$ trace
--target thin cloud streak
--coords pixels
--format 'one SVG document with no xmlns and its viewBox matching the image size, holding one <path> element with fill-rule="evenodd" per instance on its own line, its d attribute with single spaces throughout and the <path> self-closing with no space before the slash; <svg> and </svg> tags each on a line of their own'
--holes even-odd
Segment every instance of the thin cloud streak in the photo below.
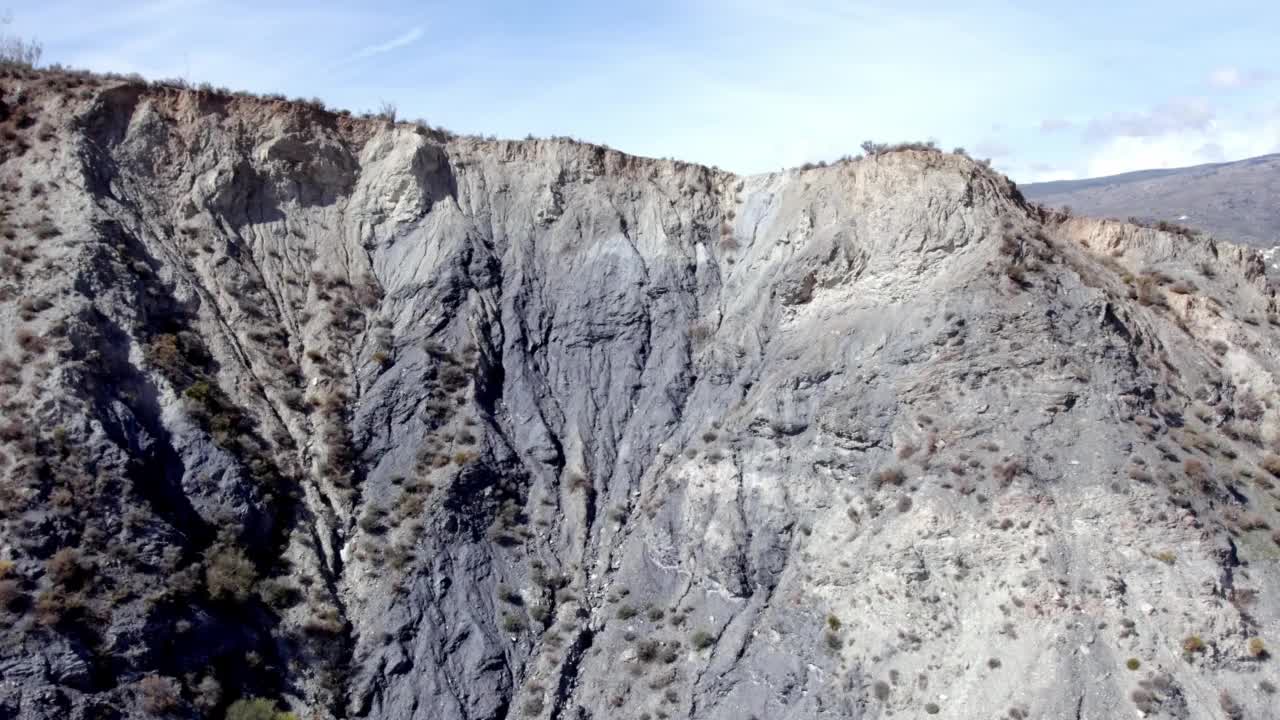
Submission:
<svg viewBox="0 0 1280 720">
<path fill-rule="evenodd" d="M 386 42 L 365 47 L 358 51 L 348 58 L 349 61 L 364 59 L 389 52 L 412 44 L 423 36 L 423 28 L 415 27 L 407 32 Z"/>
</svg>

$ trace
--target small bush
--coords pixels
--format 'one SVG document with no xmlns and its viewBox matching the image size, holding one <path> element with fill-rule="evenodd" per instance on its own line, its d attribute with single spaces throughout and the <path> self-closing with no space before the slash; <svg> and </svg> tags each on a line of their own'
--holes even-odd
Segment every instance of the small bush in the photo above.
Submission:
<svg viewBox="0 0 1280 720">
<path fill-rule="evenodd" d="M 893 467 L 880 470 L 872 476 L 873 485 L 877 487 L 888 485 L 900 486 L 905 482 L 906 476 L 904 472 L 899 467 Z"/>
<path fill-rule="evenodd" d="M 1248 645 L 1248 652 L 1251 657 L 1257 659 L 1263 659 L 1268 658 L 1269 654 L 1264 642 L 1261 638 L 1256 637 L 1249 640 Z"/>
<path fill-rule="evenodd" d="M 0 607 L 7 611 L 16 613 L 24 611 L 28 601 L 26 595 L 18 581 L 10 579 L 0 580 Z"/>
<path fill-rule="evenodd" d="M 1129 670 L 1133 671 L 1137 671 L 1141 666 L 1140 661 L 1136 658 L 1129 658 L 1126 662 L 1126 666 Z"/>
<path fill-rule="evenodd" d="M 77 589 L 83 584 L 89 574 L 89 569 L 82 560 L 79 551 L 73 548 L 62 548 L 53 554 L 46 563 L 46 569 L 51 580 L 58 586 L 65 589 Z"/>
<path fill-rule="evenodd" d="M 1199 459 L 1190 458 L 1183 461 L 1183 468 L 1184 472 L 1189 479 L 1195 480 L 1199 480 L 1206 477 L 1207 471 L 1203 463 Z"/>
<path fill-rule="evenodd" d="M 157 676 L 149 676 L 138 682 L 138 689 L 141 705 L 144 711 L 153 714 L 163 714 L 178 707 L 180 699 L 180 689 L 176 681 L 172 678 Z"/>
<path fill-rule="evenodd" d="M 872 157 L 889 153 L 911 150 L 929 152 L 941 152 L 934 141 L 915 142 L 884 143 L 866 140 L 860 146 L 865 154 Z"/>
<path fill-rule="evenodd" d="M 876 699 L 882 702 L 887 700 L 889 698 L 891 690 L 889 684 L 883 681 L 876 681 L 873 685 L 873 694 Z"/>
<path fill-rule="evenodd" d="M 927 714 L 934 715 L 938 714 L 940 711 L 940 707 L 935 703 L 930 702 L 925 704 L 924 709 Z"/>
<path fill-rule="evenodd" d="M 225 536 L 207 550 L 204 555 L 206 568 L 205 579 L 209 596 L 214 599 L 230 598 L 242 603 L 253 592 L 257 579 L 256 569 L 243 550 Z"/>
<path fill-rule="evenodd" d="M 993 476 L 1003 484 L 1006 485 L 1010 484 L 1014 478 L 1026 471 L 1025 465 L 1020 459 L 1014 458 L 1006 458 L 1005 462 L 995 464 L 992 468 Z"/>
<path fill-rule="evenodd" d="M 1203 653 L 1206 649 L 1205 642 L 1197 635 L 1191 635 L 1184 639 L 1182 646 L 1184 651 L 1187 655 L 1198 653 Z"/>
<path fill-rule="evenodd" d="M 47 240 L 62 235 L 61 231 L 50 219 L 44 218 L 34 227 L 33 231 L 36 237 L 41 240 Z"/>
<path fill-rule="evenodd" d="M 273 701 L 261 698 L 239 699 L 230 705 L 225 716 L 225 720 L 296 720 L 296 716 L 292 713 L 277 710 L 277 704 Z"/>
<path fill-rule="evenodd" d="M 622 620 L 628 620 L 633 618 L 638 614 L 638 610 L 632 606 L 627 604 L 620 605 L 616 612 L 617 617 Z"/>
<path fill-rule="evenodd" d="M 1261 463 L 1261 468 L 1275 477 L 1280 478 L 1280 455 L 1272 454 L 1268 454 Z"/>
<path fill-rule="evenodd" d="M 1020 288 L 1026 288 L 1029 284 L 1026 278 L 1026 273 L 1025 269 L 1022 265 L 1013 263 L 1006 263 L 1003 270 L 1006 277 L 1016 286 Z"/>
<path fill-rule="evenodd" d="M 641 662 L 646 664 L 651 663 L 658 658 L 660 647 L 660 642 L 650 639 L 639 643 L 636 650 L 637 654 L 637 659 Z"/>
<path fill-rule="evenodd" d="M 39 355 L 44 353 L 48 345 L 47 340 L 42 336 L 36 334 L 25 328 L 17 330 L 16 338 L 20 348 L 26 352 L 33 355 Z"/>
<path fill-rule="evenodd" d="M 527 716 L 536 716 L 542 713 L 544 706 L 544 701 L 541 695 L 534 695 L 526 700 L 523 705 L 523 713 Z"/>
<path fill-rule="evenodd" d="M 843 641 L 839 635 L 832 631 L 825 632 L 825 641 L 828 648 L 833 651 L 839 651 L 844 645 Z"/>
<path fill-rule="evenodd" d="M 690 641 L 695 650 L 702 650 L 707 648 L 714 644 L 715 640 L 711 634 L 703 630 L 699 630 L 692 634 Z"/>
</svg>

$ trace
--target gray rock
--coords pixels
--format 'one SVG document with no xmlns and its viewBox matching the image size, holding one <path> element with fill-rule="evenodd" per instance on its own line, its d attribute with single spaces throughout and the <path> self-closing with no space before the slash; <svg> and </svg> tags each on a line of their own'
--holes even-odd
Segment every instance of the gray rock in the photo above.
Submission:
<svg viewBox="0 0 1280 720">
<path fill-rule="evenodd" d="M 922 150 L 889 152 L 824 168 L 749 177 L 562 140 L 492 141 L 334 115 L 307 106 L 50 73 L 3 79 L 5 117 L 30 149 L 6 155 L 0 331 L 6 339 L 2 534 L 10 607 L 0 649 L 0 715 L 22 719 L 121 716 L 219 717 L 231 700 L 258 695 L 313 718 L 686 717 L 691 718 L 1068 717 L 1216 717 L 1224 692 L 1251 717 L 1268 713 L 1275 663 L 1250 655 L 1249 638 L 1277 645 L 1276 480 L 1278 313 L 1256 250 L 1107 221 L 1056 216 L 1026 203 L 1008 180 L 963 157 Z"/>
</svg>

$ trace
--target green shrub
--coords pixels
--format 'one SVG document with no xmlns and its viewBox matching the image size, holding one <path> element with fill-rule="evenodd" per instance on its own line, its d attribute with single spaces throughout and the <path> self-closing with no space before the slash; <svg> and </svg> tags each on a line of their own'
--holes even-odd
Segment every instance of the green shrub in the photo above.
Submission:
<svg viewBox="0 0 1280 720">
<path fill-rule="evenodd" d="M 619 619 L 624 620 L 628 620 L 634 618 L 639 612 L 632 606 L 624 604 L 617 609 L 616 614 Z"/>
<path fill-rule="evenodd" d="M 1182 646 L 1185 653 L 1189 655 L 1195 653 L 1201 653 L 1205 651 L 1206 647 L 1202 639 L 1197 635 L 1191 635 L 1184 639 Z"/>
<path fill-rule="evenodd" d="M 1134 671 L 1138 670 L 1141 666 L 1140 661 L 1136 658 L 1129 658 L 1126 662 L 1126 666 L 1129 670 Z"/>
<path fill-rule="evenodd" d="M 235 701 L 227 710 L 224 720 L 296 720 L 296 716 L 290 712 L 279 711 L 275 702 L 261 698 L 250 698 Z"/>
</svg>

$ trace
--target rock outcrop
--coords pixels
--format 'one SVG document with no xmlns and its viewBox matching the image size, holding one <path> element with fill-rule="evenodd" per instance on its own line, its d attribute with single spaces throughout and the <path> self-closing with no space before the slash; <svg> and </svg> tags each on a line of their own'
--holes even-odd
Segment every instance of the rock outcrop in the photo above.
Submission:
<svg viewBox="0 0 1280 720">
<path fill-rule="evenodd" d="M 3 210 L 0 244 L 0 475 L 1 718 L 221 717 L 236 699 L 263 698 L 308 719 L 709 718 L 1264 718 L 1274 711 L 1280 629 L 1280 396 L 1280 312 L 1257 250 L 1113 222 L 1058 216 L 1027 203 L 1009 181 L 965 157 L 906 149 L 821 168 L 750 177 L 563 140 L 493 141 L 343 115 L 300 104 L 47 72 L 8 71 L 0 82 Z"/>
</svg>

